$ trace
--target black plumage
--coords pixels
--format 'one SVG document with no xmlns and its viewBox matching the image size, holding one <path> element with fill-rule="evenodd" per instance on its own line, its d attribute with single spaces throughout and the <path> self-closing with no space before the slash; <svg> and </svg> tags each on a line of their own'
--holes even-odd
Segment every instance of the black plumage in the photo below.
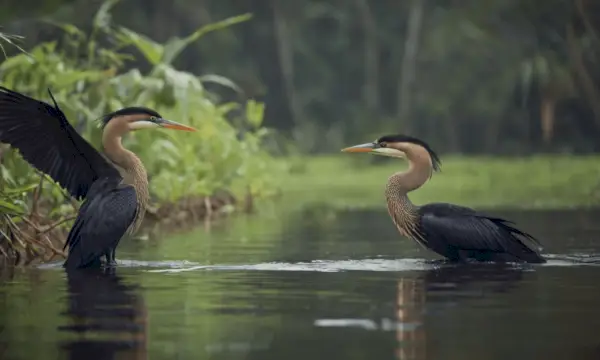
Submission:
<svg viewBox="0 0 600 360">
<path fill-rule="evenodd" d="M 93 186 L 89 196 L 83 204 L 65 243 L 65 247 L 69 246 L 69 256 L 64 265 L 67 268 L 76 268 L 84 266 L 100 266 L 100 257 L 105 255 L 109 258 L 114 258 L 114 252 L 120 240 L 134 220 L 138 206 L 134 187 L 128 185 L 120 186 L 108 180 L 98 180 Z"/>
<path fill-rule="evenodd" d="M 450 260 L 457 261 L 472 259 L 480 261 L 509 262 L 517 262 L 542 263 L 546 261 L 537 253 L 535 248 L 541 245 L 533 236 L 512 226 L 510 222 L 504 219 L 487 215 L 466 207 L 443 203 L 431 203 L 418 208 L 419 220 L 419 230 L 426 242 L 427 247 Z"/>
<path fill-rule="evenodd" d="M 159 118 L 163 117 L 159 113 L 147 107 L 135 106 L 124 108 L 104 115 L 100 118 L 101 124 L 102 129 L 113 119 L 119 116 L 131 115 L 138 114 L 146 114 L 153 117 Z"/>
<path fill-rule="evenodd" d="M 85 198 L 92 184 L 99 178 L 122 179 L 118 171 L 85 140 L 74 129 L 56 103 L 52 94 L 48 91 L 55 105 L 53 106 L 0 86 L 0 142 L 6 143 L 19 150 L 23 158 L 36 168 L 47 174 L 64 188 L 74 197 L 80 200 Z"/>
<path fill-rule="evenodd" d="M 431 159 L 432 165 L 434 171 L 441 171 L 441 160 L 436 152 L 432 148 L 429 144 L 422 140 L 408 135 L 400 134 L 394 135 L 386 135 L 381 137 L 375 142 L 379 144 L 384 143 L 409 143 L 421 146 L 427 151 Z"/>
</svg>

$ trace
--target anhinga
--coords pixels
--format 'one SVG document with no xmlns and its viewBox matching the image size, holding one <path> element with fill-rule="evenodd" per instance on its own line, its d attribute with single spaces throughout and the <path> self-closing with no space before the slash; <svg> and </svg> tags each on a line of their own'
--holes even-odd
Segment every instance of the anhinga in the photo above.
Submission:
<svg viewBox="0 0 600 360">
<path fill-rule="evenodd" d="M 364 152 L 391 157 L 408 159 L 409 167 L 407 171 L 393 174 L 388 180 L 385 192 L 389 214 L 400 233 L 414 240 L 418 243 L 452 261 L 474 260 L 478 261 L 543 263 L 547 261 L 539 255 L 539 243 L 534 237 L 511 226 L 512 223 L 501 218 L 488 216 L 467 207 L 444 203 L 433 203 L 422 206 L 415 205 L 408 199 L 408 193 L 421 187 L 431 176 L 433 171 L 439 171 L 441 163 L 439 157 L 424 141 L 405 135 L 390 135 L 379 138 L 375 142 L 358 145 L 343 149 L 344 152 Z"/>
<path fill-rule="evenodd" d="M 54 106 L 0 86 L 0 142 L 6 143 L 19 150 L 23 158 L 36 168 L 48 175 L 78 200 L 85 199 L 73 226 L 68 235 L 65 247 L 69 246 L 69 253 L 64 265 L 66 269 L 87 267 L 100 265 L 100 257 L 105 256 L 108 265 L 115 265 L 115 250 L 123 235 L 134 233 L 142 222 L 149 199 L 148 179 L 146 171 L 140 159 L 121 145 L 121 137 L 131 131 L 150 128 L 165 128 L 195 132 L 193 128 L 164 119 L 156 111 L 142 107 L 128 107 L 103 116 L 102 121 L 103 130 L 102 143 L 106 154 L 101 154 L 76 132 L 60 109 L 49 89 L 49 94 Z"/>
</svg>

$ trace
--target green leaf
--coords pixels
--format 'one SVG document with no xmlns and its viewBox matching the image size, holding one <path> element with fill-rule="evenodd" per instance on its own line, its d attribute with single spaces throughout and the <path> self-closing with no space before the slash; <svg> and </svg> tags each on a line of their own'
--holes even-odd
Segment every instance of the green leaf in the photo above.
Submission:
<svg viewBox="0 0 600 360">
<path fill-rule="evenodd" d="M 57 27 L 64 31 L 66 33 L 70 35 L 78 37 L 83 38 L 85 37 L 85 33 L 76 26 L 71 24 L 59 22 L 55 21 L 51 19 L 44 19 L 43 22 Z"/>
<path fill-rule="evenodd" d="M 32 190 L 38 186 L 38 184 L 37 183 L 34 183 L 27 185 L 16 188 L 3 189 L 3 192 L 8 195 L 17 194 L 18 194 Z"/>
<path fill-rule="evenodd" d="M 93 20 L 93 24 L 94 28 L 102 28 L 100 29 L 108 28 L 110 24 L 111 17 L 110 10 L 121 0 L 107 0 L 102 3 L 99 9 L 96 13 Z"/>
<path fill-rule="evenodd" d="M 243 93 L 243 90 L 235 83 L 231 80 L 223 76 L 212 74 L 206 74 L 208 75 L 203 75 L 198 78 L 201 82 L 209 82 L 218 84 L 232 89 L 238 93 Z"/>
<path fill-rule="evenodd" d="M 184 49 L 204 35 L 210 32 L 223 29 L 236 24 L 250 20 L 252 18 L 252 14 L 249 13 L 229 18 L 224 20 L 203 26 L 185 38 L 180 38 L 176 37 L 168 41 L 165 47 L 163 54 L 162 62 L 166 64 L 171 64 L 180 54 Z"/>
<path fill-rule="evenodd" d="M 8 58 L 0 64 L 0 71 L 7 71 L 12 69 L 17 68 L 25 64 L 31 64 L 32 61 L 31 58 L 24 54 L 20 54 Z"/>
<path fill-rule="evenodd" d="M 93 81 L 97 81 L 106 77 L 104 71 L 75 71 L 67 73 L 61 74 L 62 75 L 55 80 L 55 85 L 60 88 L 66 88 L 82 80 Z"/>
<path fill-rule="evenodd" d="M 14 214 L 22 214 L 23 212 L 20 208 L 6 201 L 2 200 L 0 200 L 0 210 L 2 210 L 2 212 L 6 212 Z"/>
<path fill-rule="evenodd" d="M 123 27 L 122 26 L 117 34 L 117 38 L 121 43 L 123 45 L 134 45 L 144 56 L 149 63 L 154 66 L 158 65 L 163 57 L 165 50 L 164 46 L 152 40 L 145 36 Z"/>
<path fill-rule="evenodd" d="M 264 114 L 265 104 L 263 103 L 259 103 L 253 100 L 249 100 L 246 105 L 246 118 L 249 124 L 250 124 L 256 128 L 260 127 L 264 118 Z"/>
</svg>

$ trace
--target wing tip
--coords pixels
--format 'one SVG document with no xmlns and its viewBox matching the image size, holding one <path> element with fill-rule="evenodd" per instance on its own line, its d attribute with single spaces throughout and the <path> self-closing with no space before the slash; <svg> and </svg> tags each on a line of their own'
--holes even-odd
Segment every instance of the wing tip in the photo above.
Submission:
<svg viewBox="0 0 600 360">
<path fill-rule="evenodd" d="M 47 90 L 50 97 L 53 102 L 55 108 L 58 109 L 59 109 L 59 107 L 55 98 L 49 86 L 47 89 Z"/>
</svg>

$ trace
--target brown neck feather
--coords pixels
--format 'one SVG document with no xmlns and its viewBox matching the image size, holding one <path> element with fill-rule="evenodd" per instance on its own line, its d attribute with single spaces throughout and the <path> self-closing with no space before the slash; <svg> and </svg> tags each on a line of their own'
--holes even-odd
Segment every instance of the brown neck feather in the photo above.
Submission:
<svg viewBox="0 0 600 360">
<path fill-rule="evenodd" d="M 410 237 L 422 244 L 422 240 L 416 227 L 418 218 L 417 213 L 418 207 L 411 202 L 407 195 L 408 192 L 415 190 L 422 186 L 431 176 L 433 169 L 431 158 L 427 150 L 420 146 L 415 144 L 405 143 L 389 144 L 387 146 L 393 147 L 405 153 L 409 166 L 408 170 L 393 174 L 388 180 L 385 193 L 388 205 L 388 210 L 393 221 L 401 233 L 406 236 Z"/>
<path fill-rule="evenodd" d="M 125 183 L 133 185 L 136 190 L 138 201 L 143 206 L 147 205 L 149 198 L 149 194 L 147 174 L 142 162 L 134 153 L 124 148 L 121 142 L 122 136 L 129 131 L 128 124 L 131 119 L 126 116 L 122 116 L 113 119 L 107 124 L 104 130 L 102 142 L 106 156 L 120 168 Z"/>
<path fill-rule="evenodd" d="M 427 150 L 421 146 L 410 143 L 401 143 L 399 144 L 394 144 L 394 147 L 404 152 L 409 163 L 409 167 L 407 171 L 395 173 L 390 179 L 390 182 L 393 182 L 405 194 L 421 187 L 431 176 L 433 169 L 431 158 Z"/>
</svg>

